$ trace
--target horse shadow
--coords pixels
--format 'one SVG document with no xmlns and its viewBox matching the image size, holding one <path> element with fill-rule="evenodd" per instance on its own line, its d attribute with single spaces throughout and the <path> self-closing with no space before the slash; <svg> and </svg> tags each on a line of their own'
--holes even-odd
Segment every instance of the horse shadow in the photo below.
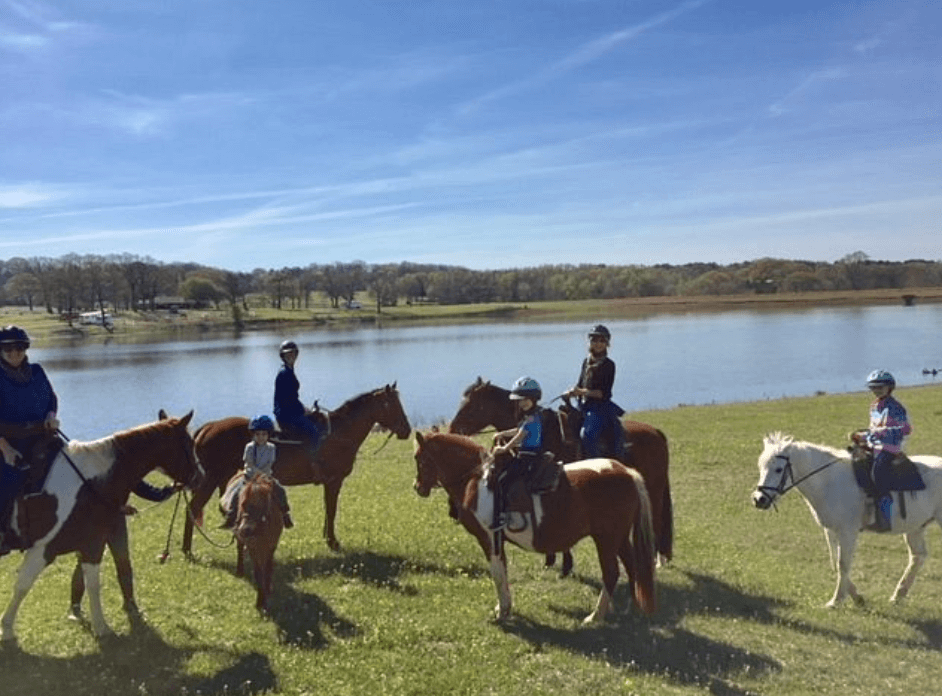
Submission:
<svg viewBox="0 0 942 696">
<path fill-rule="evenodd" d="M 301 559 L 276 565 L 270 604 L 270 617 L 279 628 L 284 642 L 308 649 L 323 649 L 329 646 L 330 640 L 327 632 L 341 639 L 356 637 L 361 631 L 356 624 L 340 616 L 325 602 L 315 595 L 298 591 L 295 586 L 299 580 L 337 576 L 372 587 L 407 596 L 417 596 L 417 588 L 403 581 L 403 575 L 418 573 L 461 576 L 484 576 L 488 573 L 478 568 L 446 568 L 433 564 L 423 564 L 402 556 L 376 553 L 368 550 L 346 552 L 341 555 Z"/>
<path fill-rule="evenodd" d="M 177 696 L 184 693 L 228 693 L 246 695 L 276 692 L 279 684 L 268 657 L 256 652 L 235 656 L 214 645 L 193 645 L 183 648 L 170 645 L 142 619 L 133 623 L 129 634 L 108 636 L 99 640 L 100 652 L 70 657 L 25 654 L 16 644 L 0 646 L 0 673 L 16 677 L 4 679 L 3 696 L 26 696 L 67 693 L 71 696 L 96 696 L 103 693 L 146 693 L 152 696 Z M 223 658 L 233 659 L 230 665 L 209 676 L 186 675 L 186 666 L 196 654 L 223 653 Z"/>
</svg>

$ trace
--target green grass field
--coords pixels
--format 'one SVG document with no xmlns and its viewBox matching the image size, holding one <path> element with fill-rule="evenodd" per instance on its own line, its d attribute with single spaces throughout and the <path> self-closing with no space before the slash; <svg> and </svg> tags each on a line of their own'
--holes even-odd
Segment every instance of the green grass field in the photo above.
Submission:
<svg viewBox="0 0 942 696">
<path fill-rule="evenodd" d="M 289 489 L 297 526 L 286 533 L 278 550 L 272 617 L 258 617 L 251 582 L 234 577 L 234 548 L 217 548 L 197 537 L 195 563 L 185 562 L 179 551 L 181 525 L 178 518 L 170 561 L 159 565 L 174 502 L 145 509 L 130 522 L 139 602 L 147 624 L 133 629 L 122 612 L 112 561 L 106 558 L 102 571 L 106 615 L 118 636 L 98 642 L 83 625 L 65 620 L 73 558 L 62 558 L 43 574 L 19 613 L 19 645 L 0 647 L 0 691 L 4 696 L 132 694 L 707 694 L 936 694 L 942 666 L 942 548 L 937 527 L 928 534 L 933 552 L 905 605 L 892 606 L 887 601 L 906 563 L 905 545 L 900 537 L 862 537 L 853 574 L 867 606 L 823 609 L 835 585 L 824 538 L 796 491 L 783 498 L 776 511 L 755 511 L 749 497 L 757 479 L 756 463 L 764 433 L 780 429 L 802 439 L 837 445 L 865 420 L 869 395 L 862 393 L 630 414 L 663 429 L 670 439 L 676 534 L 674 563 L 658 572 L 659 611 L 646 619 L 627 609 L 627 592 L 620 585 L 616 618 L 598 627 L 580 624 L 597 597 L 600 575 L 591 541 L 576 547 L 576 576 L 565 580 L 542 568 L 542 558 L 511 548 L 508 553 L 516 616 L 502 625 L 491 620 L 496 595 L 475 540 L 448 518 L 444 493 L 422 500 L 411 490 L 415 471 L 411 441 L 393 441 L 377 453 L 383 436 L 370 435 L 342 492 L 337 527 L 345 551 L 333 555 L 320 538 L 323 510 L 321 489 Z M 909 452 L 942 454 L 942 386 L 899 389 L 915 426 Z M 0 559 L 0 587 L 6 604 L 20 559 L 17 554 Z M 208 534 L 223 543 L 215 510 L 207 509 Z"/>
</svg>

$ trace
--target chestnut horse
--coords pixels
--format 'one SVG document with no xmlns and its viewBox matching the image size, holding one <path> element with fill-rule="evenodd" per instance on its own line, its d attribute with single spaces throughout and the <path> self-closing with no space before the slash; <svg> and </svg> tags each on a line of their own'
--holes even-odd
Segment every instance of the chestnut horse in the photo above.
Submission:
<svg viewBox="0 0 942 696">
<path fill-rule="evenodd" d="M 652 613 L 656 606 L 654 582 L 655 554 L 650 503 L 643 480 L 637 472 L 612 459 L 592 459 L 568 464 L 555 490 L 541 495 L 533 495 L 533 513 L 510 513 L 518 518 L 499 533 L 521 548 L 546 554 L 569 549 L 585 536 L 591 536 L 596 546 L 603 577 L 603 585 L 594 611 L 585 619 L 585 623 L 603 620 L 612 604 L 612 598 L 619 574 L 619 558 L 624 565 L 633 589 L 633 599 L 644 613 Z M 442 486 L 458 511 L 459 522 L 476 538 L 489 562 L 491 575 L 498 594 L 497 619 L 509 617 L 512 606 L 503 545 L 495 541 L 495 534 L 488 529 L 493 513 L 493 493 L 485 481 L 487 453 L 484 447 L 465 436 L 434 432 L 424 436 L 417 430 L 415 437 L 416 480 L 414 486 L 419 496 L 428 497 L 433 487 Z"/>
<path fill-rule="evenodd" d="M 240 493 L 238 501 L 238 514 L 234 532 L 238 549 L 236 575 L 242 577 L 244 560 L 246 551 L 252 562 L 254 578 L 257 590 L 256 608 L 259 612 L 266 613 L 272 584 L 275 551 L 278 545 L 284 526 L 283 514 L 275 494 L 275 483 L 271 477 L 264 475 L 256 475 L 246 482 Z"/>
<path fill-rule="evenodd" d="M 13 527 L 26 544 L 24 560 L 19 570 L 12 599 L 0 621 L 0 640 L 15 640 L 15 621 L 20 606 L 40 573 L 60 555 L 78 551 L 89 596 L 91 628 L 97 637 L 111 633 L 102 611 L 100 591 L 100 565 L 106 542 L 115 525 L 124 523 L 122 508 L 136 484 L 153 469 L 159 468 L 173 478 L 192 487 L 199 485 L 200 471 L 193 456 L 193 441 L 187 429 L 192 416 L 192 412 L 181 418 L 169 418 L 121 432 L 92 442 L 72 441 L 66 444 L 53 461 L 41 492 L 18 499 L 13 517 Z"/>
<path fill-rule="evenodd" d="M 352 471 L 357 451 L 376 423 L 402 439 L 409 438 L 411 427 L 402 407 L 397 387 L 393 384 L 353 397 L 329 414 L 331 430 L 316 455 L 325 479 L 316 479 L 308 447 L 304 444 L 277 443 L 278 452 L 273 471 L 276 479 L 283 485 L 291 486 L 311 483 L 324 485 L 325 519 L 323 534 L 331 551 L 339 551 L 340 546 L 335 533 L 335 520 L 339 495 L 344 480 Z M 245 446 L 249 441 L 248 418 L 230 417 L 201 425 L 194 437 L 196 455 L 207 476 L 192 498 L 184 529 L 183 552 L 191 555 L 194 519 L 201 521 L 203 508 L 216 489 L 222 495 L 230 478 L 240 469 Z"/>
<path fill-rule="evenodd" d="M 631 443 L 630 460 L 623 463 L 637 470 L 644 479 L 651 501 L 658 554 L 663 561 L 670 561 L 673 551 L 673 509 L 668 475 L 669 455 L 667 439 L 663 432 L 651 425 L 629 420 L 623 422 L 626 440 Z M 479 378 L 464 391 L 460 406 L 449 426 L 449 432 L 467 435 L 474 434 L 489 426 L 504 430 L 516 427 L 519 420 L 515 410 L 515 402 L 509 399 L 510 392 Z M 544 449 L 553 452 L 562 462 L 571 462 L 579 457 L 578 433 L 568 433 L 566 413 L 557 410 L 555 418 L 544 422 Z M 564 573 L 571 565 L 571 556 L 564 559 Z"/>
</svg>

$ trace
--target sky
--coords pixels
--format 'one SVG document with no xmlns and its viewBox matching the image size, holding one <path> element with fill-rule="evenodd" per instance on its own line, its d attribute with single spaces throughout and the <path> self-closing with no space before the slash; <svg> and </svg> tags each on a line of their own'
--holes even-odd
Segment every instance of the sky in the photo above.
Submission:
<svg viewBox="0 0 942 696">
<path fill-rule="evenodd" d="M 942 4 L 920 0 L 840 1 L 820 0 L 214 0 L 0 0 L 0 258 L 129 253 L 163 262 L 194 262 L 235 271 L 353 261 L 435 263 L 483 269 L 590 263 L 625 265 L 732 263 L 767 257 L 834 262 L 858 250 L 878 260 L 942 259 Z"/>
</svg>

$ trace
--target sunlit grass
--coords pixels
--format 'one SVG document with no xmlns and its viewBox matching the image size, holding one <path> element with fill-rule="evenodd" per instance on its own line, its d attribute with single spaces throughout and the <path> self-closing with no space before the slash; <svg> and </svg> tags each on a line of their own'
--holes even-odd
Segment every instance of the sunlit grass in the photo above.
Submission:
<svg viewBox="0 0 942 696">
<path fill-rule="evenodd" d="M 63 558 L 46 571 L 19 613 L 19 647 L 0 647 L 0 691 L 4 696 L 98 694 L 632 694 L 935 694 L 942 663 L 942 563 L 938 528 L 928 532 L 933 551 L 906 604 L 896 607 L 887 601 L 906 562 L 901 538 L 864 535 L 855 562 L 855 581 L 869 603 L 862 608 L 823 609 L 835 585 L 823 537 L 797 492 L 784 497 L 776 511 L 757 512 L 748 499 L 757 479 L 756 461 L 764 433 L 782 429 L 801 439 L 838 445 L 865 417 L 869 397 L 863 393 L 630 414 L 663 429 L 670 439 L 676 524 L 675 562 L 658 573 L 659 611 L 648 619 L 628 611 L 625 587 L 617 593 L 619 613 L 605 625 L 585 628 L 580 622 L 596 601 L 600 576 L 591 542 L 576 547 L 576 577 L 562 580 L 535 555 L 508 551 L 516 617 L 501 626 L 491 619 L 497 597 L 476 541 L 448 518 L 443 493 L 420 500 L 410 488 L 415 474 L 411 442 L 394 440 L 376 454 L 382 435 L 370 436 L 341 495 L 338 528 L 344 552 L 331 554 L 320 537 L 323 509 L 321 488 L 289 489 L 297 527 L 284 534 L 279 548 L 271 619 L 257 616 L 251 582 L 234 577 L 234 548 L 218 548 L 197 536 L 194 564 L 181 558 L 178 517 L 170 561 L 159 565 L 174 502 L 146 509 L 130 522 L 139 602 L 147 622 L 134 628 L 124 616 L 110 558 L 102 569 L 106 615 L 118 636 L 97 642 L 84 626 L 66 620 L 72 558 Z M 899 389 L 915 425 L 910 452 L 942 453 L 942 387 Z M 0 559 L 0 585 L 6 602 L 19 562 L 17 554 Z M 207 507 L 207 533 L 217 543 L 225 542 L 213 510 Z"/>
</svg>

